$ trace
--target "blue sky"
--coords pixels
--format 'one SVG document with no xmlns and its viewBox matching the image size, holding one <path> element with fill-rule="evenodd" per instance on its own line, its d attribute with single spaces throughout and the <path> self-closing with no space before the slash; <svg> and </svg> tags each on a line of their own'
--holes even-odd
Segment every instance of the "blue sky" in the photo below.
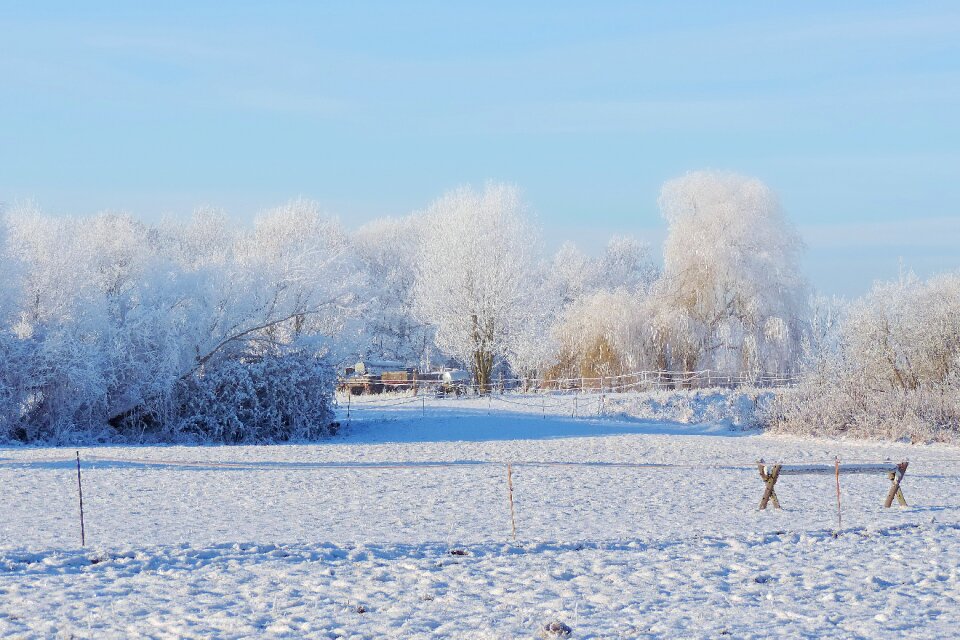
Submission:
<svg viewBox="0 0 960 640">
<path fill-rule="evenodd" d="M 0 4 L 0 203 L 31 198 L 51 213 L 78 214 L 124 209 L 150 219 L 211 203 L 243 218 L 298 195 L 316 199 L 350 225 L 423 207 L 449 187 L 493 179 L 519 184 L 545 227 L 548 248 L 568 239 L 593 252 L 613 233 L 630 233 L 659 245 L 665 232 L 655 204 L 662 181 L 699 168 L 727 169 L 760 177 L 779 193 L 785 210 L 807 240 L 806 271 L 823 293 L 860 294 L 877 278 L 895 277 L 902 263 L 923 275 L 960 267 L 960 3 L 718 3 L 714 2 L 342 3 L 5 3 Z"/>
</svg>

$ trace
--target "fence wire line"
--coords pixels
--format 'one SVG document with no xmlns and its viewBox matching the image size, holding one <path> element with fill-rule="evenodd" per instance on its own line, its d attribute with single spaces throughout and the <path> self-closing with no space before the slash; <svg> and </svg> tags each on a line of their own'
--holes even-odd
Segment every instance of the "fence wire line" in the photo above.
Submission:
<svg viewBox="0 0 960 640">
<path fill-rule="evenodd" d="M 425 396 L 415 396 L 406 400 L 400 401 L 370 401 L 345 403 L 340 401 L 338 408 L 342 410 L 358 411 L 379 409 L 423 402 Z M 486 396 L 475 396 L 459 399 L 461 400 L 481 402 L 486 399 L 512 404 L 535 407 L 542 407 L 542 399 L 550 398 L 552 403 L 546 406 L 565 406 L 564 400 L 553 402 L 558 396 L 551 394 L 538 397 L 535 403 L 526 403 L 514 400 L 508 400 L 497 394 L 490 394 Z M 596 401 L 580 397 L 580 402 L 586 403 Z M 569 396 L 573 398 L 577 396 Z"/>
<path fill-rule="evenodd" d="M 644 385 L 657 387 L 705 381 L 709 384 L 747 386 L 751 384 L 788 385 L 797 383 L 800 379 L 800 375 L 781 373 L 760 374 L 723 372 L 718 370 L 706 369 L 694 371 L 647 370 L 606 376 L 588 376 L 549 379 L 529 378 L 500 378 L 489 382 L 485 388 L 502 388 L 506 385 L 536 389 L 571 390 L 588 388 L 597 383 L 599 388 L 607 389 L 611 392 Z M 438 380 L 411 379 L 383 381 L 388 385 L 406 387 L 412 386 L 424 388 L 442 386 L 448 383 Z M 474 390 L 480 386 L 472 382 L 462 386 Z M 617 384 L 617 380 L 625 380 L 635 378 L 635 382 Z M 341 378 L 340 383 L 348 382 L 350 378 Z"/>
<path fill-rule="evenodd" d="M 354 411 L 359 411 L 386 408 L 421 402 L 423 401 L 422 397 L 416 396 L 400 401 L 393 401 L 382 403 L 369 401 L 356 403 L 352 402 L 348 404 L 341 404 L 340 409 Z"/>
<path fill-rule="evenodd" d="M 593 410 L 603 405 L 605 401 L 603 396 L 593 394 L 584 396 L 547 394 L 531 397 L 523 395 L 514 397 L 519 399 L 510 399 L 498 394 L 491 394 L 486 396 L 487 400 L 513 405 L 539 409 L 574 408 L 581 408 Z M 344 403 L 340 402 L 338 409 L 344 412 L 371 411 L 424 402 L 424 396 L 415 396 L 405 400 L 384 402 L 372 401 Z M 477 396 L 468 398 L 468 401 L 482 402 L 485 397 Z"/>
<path fill-rule="evenodd" d="M 508 388 L 491 385 L 491 393 L 481 394 L 479 385 L 470 384 L 465 387 L 476 395 L 457 395 L 447 394 L 437 399 L 481 400 L 485 397 L 491 397 L 507 402 L 502 396 L 508 394 L 522 397 L 531 396 L 535 398 L 578 399 L 582 402 L 595 402 L 597 399 L 583 399 L 582 396 L 610 396 L 611 401 L 616 399 L 617 394 L 648 386 L 663 387 L 672 385 L 676 382 L 688 382 L 684 380 L 661 382 L 646 380 L 639 380 L 635 382 L 611 386 L 606 385 L 602 387 L 532 388 L 525 391 L 515 388 Z M 386 392 L 359 395 L 385 395 L 393 393 L 408 393 L 412 392 L 416 395 L 406 396 L 407 400 L 395 400 L 396 396 L 389 396 L 383 400 L 352 400 L 348 403 L 340 401 L 341 408 L 348 405 L 351 410 L 364 410 L 368 407 L 375 408 L 398 406 L 419 401 L 426 397 L 422 392 L 439 387 L 443 384 L 435 381 L 418 381 L 408 388 L 398 392 Z M 704 390 L 702 389 L 682 389 L 678 390 Z"/>
<path fill-rule="evenodd" d="M 162 460 L 142 458 L 126 458 L 106 456 L 87 455 L 81 457 L 81 462 L 96 463 L 118 463 L 148 466 L 179 467 L 193 467 L 271 471 L 392 469 L 409 470 L 428 468 L 457 468 L 502 467 L 508 464 L 517 467 L 561 467 L 671 469 L 732 470 L 756 472 L 758 463 L 768 466 L 777 465 L 833 465 L 836 459 L 804 460 L 796 462 L 755 460 L 750 462 L 735 461 L 714 463 L 652 462 L 563 461 L 540 461 L 480 460 L 364 463 L 357 461 L 338 462 L 232 461 L 206 461 L 171 459 Z M 75 457 L 0 459 L 0 466 L 20 466 L 34 464 L 75 464 Z M 896 464 L 904 459 L 851 458 L 840 460 L 841 473 L 845 465 L 880 464 Z M 910 462 L 911 469 L 932 464 L 947 463 L 960 464 L 960 459 L 941 458 Z"/>
<path fill-rule="evenodd" d="M 567 406 L 575 402 L 583 404 L 597 403 L 610 394 L 596 392 L 587 394 L 569 394 L 559 393 L 539 394 L 505 394 L 493 393 L 485 395 L 435 398 L 445 402 L 452 400 L 471 402 L 481 402 L 486 399 L 507 403 L 535 407 L 541 407 L 544 400 L 555 402 L 546 406 Z M 404 400 L 396 400 L 392 398 L 387 398 L 383 400 L 354 401 L 348 402 L 338 401 L 338 408 L 342 410 L 358 410 L 384 408 L 420 402 L 428 398 L 424 394 L 415 396 L 409 396 Z M 506 399 L 508 395 L 512 398 L 518 398 L 532 401 L 528 403 L 516 399 L 512 400 Z"/>
<path fill-rule="evenodd" d="M 587 383 L 611 381 L 630 378 L 641 378 L 651 382 L 653 378 L 667 382 L 687 382 L 697 380 L 716 380 L 718 383 L 725 380 L 731 383 L 735 381 L 739 383 L 757 381 L 790 383 L 799 380 L 799 376 L 794 374 L 778 373 L 759 374 L 726 372 L 709 369 L 693 371 L 647 370 L 614 375 L 570 377 L 564 378 L 545 379 L 535 378 L 500 378 L 489 384 L 516 383 L 537 386 L 550 385 L 560 383 L 585 385 Z M 428 384 L 435 381 L 423 381 Z"/>
<path fill-rule="evenodd" d="M 573 402 L 561 400 L 546 404 L 542 400 L 538 401 L 531 398 L 532 402 L 526 402 L 515 400 L 510 400 L 500 396 L 492 395 L 491 399 L 498 402 L 515 405 L 536 408 L 541 408 L 545 406 L 549 408 L 573 406 Z M 576 402 L 581 406 L 588 406 L 595 403 L 600 402 L 600 398 L 578 398 L 574 396 L 574 402 Z M 544 401 L 548 396 L 543 397 Z"/>
</svg>

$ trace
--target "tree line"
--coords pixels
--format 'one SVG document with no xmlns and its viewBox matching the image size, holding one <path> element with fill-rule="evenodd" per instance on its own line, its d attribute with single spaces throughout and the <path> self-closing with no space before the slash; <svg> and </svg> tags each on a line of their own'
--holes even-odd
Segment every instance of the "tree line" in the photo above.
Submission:
<svg viewBox="0 0 960 640">
<path fill-rule="evenodd" d="M 855 303 L 823 300 L 810 290 L 799 267 L 803 244 L 771 189 L 758 180 L 730 173 L 700 171 L 671 180 L 662 186 L 658 204 L 668 229 L 660 265 L 647 244 L 628 236 L 613 237 L 599 256 L 588 256 L 570 242 L 551 255 L 544 251 L 539 224 L 517 187 L 498 183 L 454 189 L 408 217 L 382 218 L 351 231 L 313 202 L 297 200 L 259 215 L 251 227 L 234 224 L 221 210 L 201 209 L 189 219 L 148 223 L 126 214 L 105 213 L 80 219 L 46 215 L 28 204 L 5 211 L 0 241 L 0 439 L 63 442 L 80 439 L 249 442 L 316 438 L 335 430 L 331 406 L 335 369 L 360 357 L 395 360 L 421 367 L 457 366 L 469 369 L 482 390 L 499 374 L 528 378 L 599 377 L 646 369 L 685 371 L 708 368 L 732 374 L 803 374 L 803 384 L 770 408 L 769 424 L 786 430 L 858 431 L 858 422 L 880 418 L 865 397 L 899 394 L 901 407 L 923 405 L 938 392 L 937 410 L 901 411 L 896 433 L 928 428 L 957 430 L 957 366 L 960 344 L 958 276 L 948 274 L 924 283 L 910 277 L 882 285 Z"/>
</svg>

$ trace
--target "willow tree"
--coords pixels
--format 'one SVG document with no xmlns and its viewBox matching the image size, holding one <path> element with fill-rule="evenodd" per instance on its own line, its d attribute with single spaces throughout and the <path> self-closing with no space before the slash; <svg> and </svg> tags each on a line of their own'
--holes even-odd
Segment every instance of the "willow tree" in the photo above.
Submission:
<svg viewBox="0 0 960 640">
<path fill-rule="evenodd" d="M 415 290 L 415 297 L 419 314 L 436 329 L 436 344 L 441 350 L 470 368 L 480 389 L 488 390 L 495 365 L 510 358 L 511 342 L 523 333 L 522 329 L 538 311 L 536 300 L 538 232 L 532 224 L 518 189 L 509 185 L 490 183 L 481 193 L 465 186 L 449 192 L 433 203 L 425 213 L 425 222 L 417 264 L 418 274 Z"/>
<path fill-rule="evenodd" d="M 660 207 L 669 227 L 664 249 L 664 276 L 657 285 L 662 326 L 671 364 L 689 370 L 697 366 L 751 372 L 794 367 L 806 316 L 806 287 L 798 265 L 803 242 L 784 216 L 775 193 L 760 180 L 731 173 L 700 171 L 667 182 L 661 190 Z"/>
</svg>

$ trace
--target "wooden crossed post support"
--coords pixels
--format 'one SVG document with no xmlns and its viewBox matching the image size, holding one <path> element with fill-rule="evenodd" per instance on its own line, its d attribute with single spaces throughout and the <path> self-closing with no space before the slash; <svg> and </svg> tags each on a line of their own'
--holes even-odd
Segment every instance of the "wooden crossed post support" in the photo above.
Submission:
<svg viewBox="0 0 960 640">
<path fill-rule="evenodd" d="M 889 472 L 888 477 L 892 483 L 884 504 L 885 509 L 891 507 L 895 496 L 900 506 L 908 506 L 901 490 L 900 485 L 907 469 L 908 463 L 906 460 L 897 465 L 896 469 Z"/>
<path fill-rule="evenodd" d="M 775 486 L 781 475 L 822 474 L 834 474 L 837 470 L 834 465 L 786 465 L 782 464 L 766 465 L 762 460 L 758 462 L 759 475 L 765 484 L 764 490 L 759 506 L 759 510 L 765 510 L 770 502 L 776 510 L 781 508 L 775 489 Z M 898 464 L 889 463 L 873 464 L 862 464 L 840 465 L 840 471 L 848 474 L 853 473 L 858 474 L 880 472 L 886 472 L 891 482 L 891 486 L 884 503 L 885 508 L 890 508 L 895 497 L 901 506 L 908 506 L 901 489 L 901 484 L 909 463 L 905 461 Z"/>
<path fill-rule="evenodd" d="M 759 510 L 766 510 L 768 502 L 772 500 L 774 508 L 781 509 L 774 487 L 779 477 L 783 465 L 778 464 L 773 466 L 768 474 L 762 461 L 758 463 L 760 475 L 765 484 L 765 489 L 759 505 Z"/>
</svg>

